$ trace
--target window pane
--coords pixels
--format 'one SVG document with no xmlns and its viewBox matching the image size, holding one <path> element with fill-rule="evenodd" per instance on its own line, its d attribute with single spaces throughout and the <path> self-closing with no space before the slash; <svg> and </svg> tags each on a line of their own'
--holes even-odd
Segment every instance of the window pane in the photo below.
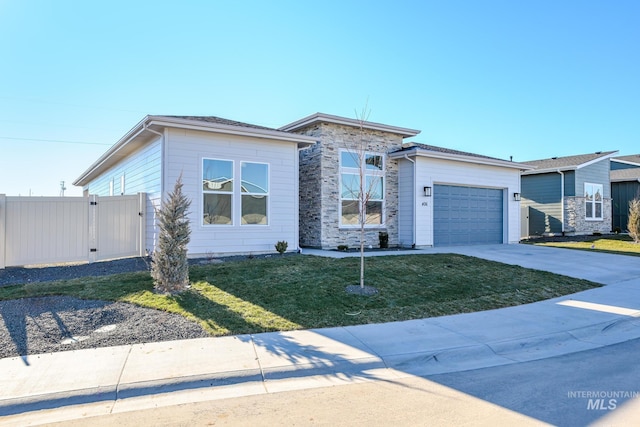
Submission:
<svg viewBox="0 0 640 427">
<path fill-rule="evenodd" d="M 205 159 L 203 163 L 203 191 L 214 191 L 233 192 L 233 162 L 230 161 Z"/>
<path fill-rule="evenodd" d="M 588 218 L 592 218 L 593 216 L 593 207 L 594 203 L 592 202 L 587 202 L 586 205 L 586 217 Z"/>
<path fill-rule="evenodd" d="M 602 218 L 602 204 L 600 203 L 595 203 L 595 218 Z"/>
<path fill-rule="evenodd" d="M 264 194 L 268 193 L 268 164 L 250 163 L 242 163 L 241 168 L 242 172 L 242 192 Z"/>
<path fill-rule="evenodd" d="M 205 225 L 210 224 L 232 224 L 231 216 L 232 208 L 232 196 L 229 194 L 217 194 L 205 193 L 203 199 L 203 222 Z"/>
<path fill-rule="evenodd" d="M 382 156 L 378 155 L 373 155 L 367 154 L 365 158 L 366 169 L 371 170 L 377 170 L 381 171 L 383 167 L 383 160 Z"/>
<path fill-rule="evenodd" d="M 595 189 L 595 193 L 594 198 L 596 201 L 602 201 L 602 188 L 599 186 L 597 186 L 593 189 Z M 598 188 L 599 187 L 601 188 Z"/>
<path fill-rule="evenodd" d="M 369 201 L 366 206 L 366 219 L 365 224 L 375 224 L 377 225 L 382 224 L 382 202 L 378 201 Z"/>
<path fill-rule="evenodd" d="M 351 174 L 342 174 L 342 185 L 341 198 L 346 199 L 358 199 L 360 192 L 360 179 L 359 175 Z"/>
<path fill-rule="evenodd" d="M 254 224 L 267 225 L 267 196 L 242 195 L 242 224 Z"/>
<path fill-rule="evenodd" d="M 370 200 L 379 200 L 383 199 L 383 177 L 367 176 L 366 179 L 366 188 L 365 190 L 368 194 Z"/>
<path fill-rule="evenodd" d="M 342 212 L 341 223 L 344 225 L 359 225 L 359 201 L 342 201 Z"/>
<path fill-rule="evenodd" d="M 359 163 L 358 154 L 354 152 L 345 151 L 341 151 L 341 167 L 352 168 L 359 168 Z"/>
</svg>

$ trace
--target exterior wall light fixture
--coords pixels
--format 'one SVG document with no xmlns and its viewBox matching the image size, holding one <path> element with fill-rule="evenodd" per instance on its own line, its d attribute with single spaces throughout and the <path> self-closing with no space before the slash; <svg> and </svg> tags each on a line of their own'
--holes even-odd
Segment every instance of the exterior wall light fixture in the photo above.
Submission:
<svg viewBox="0 0 640 427">
<path fill-rule="evenodd" d="M 427 186 L 426 185 L 423 189 L 425 198 L 426 197 L 431 197 L 431 187 Z"/>
<path fill-rule="evenodd" d="M 513 193 L 514 202 L 515 201 L 520 201 L 521 199 L 521 194 L 517 192 Z"/>
</svg>

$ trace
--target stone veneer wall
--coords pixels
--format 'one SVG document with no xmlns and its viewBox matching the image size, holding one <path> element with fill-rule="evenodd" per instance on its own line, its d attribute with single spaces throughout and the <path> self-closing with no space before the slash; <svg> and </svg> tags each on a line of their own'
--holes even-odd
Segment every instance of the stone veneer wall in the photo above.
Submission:
<svg viewBox="0 0 640 427">
<path fill-rule="evenodd" d="M 329 123 L 318 123 L 297 131 L 299 133 L 316 137 L 320 140 L 314 147 L 300 151 L 300 189 L 299 217 L 301 246 L 329 249 L 333 249 L 340 245 L 346 245 L 350 247 L 359 247 L 360 239 L 359 229 L 339 227 L 340 198 L 339 153 L 341 149 L 353 149 L 361 137 L 360 128 Z M 379 231 L 386 231 L 389 235 L 389 246 L 398 246 L 398 162 L 385 157 L 385 225 L 366 229 L 365 246 L 379 247 Z M 364 129 L 364 135 L 367 141 L 366 151 L 381 153 L 387 153 L 401 147 L 403 139 L 401 135 Z"/>
<path fill-rule="evenodd" d="M 604 233 L 608 233 L 612 231 L 612 201 L 609 197 L 603 200 L 603 221 L 586 220 L 585 216 L 586 210 L 586 202 L 584 197 L 565 197 L 564 203 L 565 215 L 565 233 L 582 234 L 592 234 L 595 232 Z"/>
</svg>

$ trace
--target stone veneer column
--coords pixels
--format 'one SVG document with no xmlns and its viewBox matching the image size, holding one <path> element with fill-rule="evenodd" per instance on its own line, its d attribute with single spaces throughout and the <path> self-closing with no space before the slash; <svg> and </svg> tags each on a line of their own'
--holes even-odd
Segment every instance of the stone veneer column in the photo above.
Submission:
<svg viewBox="0 0 640 427">
<path fill-rule="evenodd" d="M 361 137 L 360 128 L 330 123 L 317 123 L 297 132 L 316 137 L 320 140 L 314 147 L 300 152 L 300 219 L 300 246 L 319 247 L 331 250 L 339 245 L 359 246 L 360 238 L 359 229 L 339 227 L 340 198 L 339 155 L 341 149 L 353 149 Z M 396 160 L 391 160 L 385 155 L 385 225 L 366 229 L 365 246 L 379 247 L 378 233 L 383 230 L 389 234 L 389 246 L 398 246 L 398 165 Z M 364 136 L 366 143 L 366 151 L 385 154 L 401 147 L 403 139 L 401 135 L 385 132 L 364 129 Z"/>
</svg>

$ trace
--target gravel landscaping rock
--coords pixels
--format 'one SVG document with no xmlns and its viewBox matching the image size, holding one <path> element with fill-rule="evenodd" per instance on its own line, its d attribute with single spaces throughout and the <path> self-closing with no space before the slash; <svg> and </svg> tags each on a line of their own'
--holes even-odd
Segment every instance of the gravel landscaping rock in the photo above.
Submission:
<svg viewBox="0 0 640 427">
<path fill-rule="evenodd" d="M 66 296 L 49 296 L 0 301 L 0 358 L 79 349 L 143 343 L 149 342 L 197 338 L 209 336 L 201 326 L 179 315 L 141 307 L 126 303 L 78 299 Z M 90 276 L 97 276 L 149 270 L 149 259 L 131 258 L 122 260 L 76 265 L 31 268 L 11 267 L 0 271 L 0 286 L 22 283 L 42 282 Z"/>
</svg>

